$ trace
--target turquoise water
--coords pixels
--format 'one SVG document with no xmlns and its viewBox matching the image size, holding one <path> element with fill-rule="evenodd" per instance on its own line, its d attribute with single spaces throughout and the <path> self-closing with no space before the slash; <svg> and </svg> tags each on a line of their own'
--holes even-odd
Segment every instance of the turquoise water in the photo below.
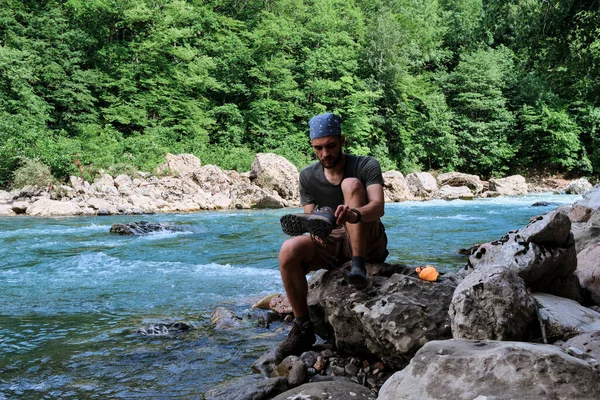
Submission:
<svg viewBox="0 0 600 400">
<path fill-rule="evenodd" d="M 286 326 L 274 323 L 270 329 L 258 327 L 249 307 L 255 300 L 270 293 L 282 292 L 277 263 L 278 246 L 286 239 L 278 224 L 280 216 L 300 209 L 208 212 L 138 216 L 82 217 L 45 219 L 24 217 L 0 217 L 0 398 L 197 398 L 217 383 L 250 373 L 251 364 L 285 335 Z M 578 196 L 537 195 L 532 196 L 445 202 L 441 201 L 395 203 L 386 205 L 385 223 L 389 239 L 389 262 L 412 265 L 433 264 L 441 270 L 450 271 L 464 266 L 465 258 L 456 254 L 457 249 L 500 238 L 507 231 L 525 226 L 531 217 L 549 211 L 557 206 L 531 207 L 535 201 L 547 201 L 563 204 L 578 200 Z M 182 232 L 127 237 L 109 234 L 111 224 L 141 221 L 177 223 L 183 228 Z M 216 306 L 225 306 L 244 319 L 242 327 L 228 332 L 217 331 L 210 325 L 209 318 Z M 136 332 L 152 323 L 186 322 L 196 329 L 175 335 L 147 336 Z"/>
</svg>

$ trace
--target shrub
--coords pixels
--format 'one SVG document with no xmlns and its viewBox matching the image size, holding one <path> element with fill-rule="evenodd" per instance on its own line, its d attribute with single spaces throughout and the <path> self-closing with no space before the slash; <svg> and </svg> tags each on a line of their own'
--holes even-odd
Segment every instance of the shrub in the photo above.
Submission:
<svg viewBox="0 0 600 400">
<path fill-rule="evenodd" d="M 23 157 L 20 160 L 20 166 L 13 172 L 12 187 L 15 188 L 21 188 L 27 186 L 32 186 L 40 188 L 47 188 L 53 184 L 54 179 L 48 166 L 39 161 Z"/>
</svg>

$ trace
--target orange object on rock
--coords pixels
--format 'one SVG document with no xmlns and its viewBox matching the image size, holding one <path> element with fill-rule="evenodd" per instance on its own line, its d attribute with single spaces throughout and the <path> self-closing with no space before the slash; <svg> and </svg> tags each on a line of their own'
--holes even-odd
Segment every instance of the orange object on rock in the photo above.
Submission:
<svg viewBox="0 0 600 400">
<path fill-rule="evenodd" d="M 436 268 L 430 265 L 423 266 L 421 266 L 416 268 L 416 271 L 421 279 L 428 281 L 436 281 L 439 275 L 439 274 L 436 269 Z"/>
</svg>

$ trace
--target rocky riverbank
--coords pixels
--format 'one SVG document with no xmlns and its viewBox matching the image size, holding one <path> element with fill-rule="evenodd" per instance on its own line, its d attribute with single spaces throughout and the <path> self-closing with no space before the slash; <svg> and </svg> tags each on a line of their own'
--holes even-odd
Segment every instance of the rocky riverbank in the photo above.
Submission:
<svg viewBox="0 0 600 400">
<path fill-rule="evenodd" d="M 268 153 L 257 154 L 249 172 L 225 171 L 213 165 L 202 165 L 198 158 L 189 154 L 167 155 L 165 163 L 158 167 L 154 174 L 139 173 L 134 176 L 120 175 L 115 177 L 105 174 L 91 183 L 72 175 L 68 185 L 59 185 L 49 188 L 26 187 L 9 192 L 0 190 L 0 216 L 25 215 L 46 217 L 57 216 L 134 214 L 148 214 L 166 212 L 193 212 L 203 210 L 299 207 L 298 169 L 283 157 Z M 521 195 L 530 192 L 562 191 L 568 193 L 582 194 L 593 186 L 584 178 L 572 182 L 551 178 L 528 181 L 520 175 L 482 181 L 478 176 L 453 172 L 440 174 L 436 177 L 427 172 L 412 173 L 405 176 L 397 171 L 388 171 L 384 173 L 386 202 L 396 202 L 414 200 L 442 199 L 447 200 L 506 195 Z"/>
<path fill-rule="evenodd" d="M 309 280 L 309 303 L 311 318 L 320 337 L 326 340 L 302 355 L 278 359 L 275 349 L 266 353 L 253 365 L 257 374 L 225 384 L 208 392 L 206 399 L 353 399 L 357 398 L 387 400 L 410 399 L 598 399 L 600 394 L 600 282 L 596 278 L 600 273 L 600 186 L 596 186 L 575 204 L 560 207 L 544 215 L 532 219 L 530 224 L 495 241 L 478 246 L 469 257 L 461 271 L 453 274 L 442 274 L 436 283 L 420 280 L 413 268 L 400 265 L 379 264 L 368 266 L 369 286 L 361 291 L 354 290 L 345 280 L 347 264 L 331 271 L 319 271 Z M 275 312 L 286 314 L 281 297 L 266 302 Z"/>
</svg>

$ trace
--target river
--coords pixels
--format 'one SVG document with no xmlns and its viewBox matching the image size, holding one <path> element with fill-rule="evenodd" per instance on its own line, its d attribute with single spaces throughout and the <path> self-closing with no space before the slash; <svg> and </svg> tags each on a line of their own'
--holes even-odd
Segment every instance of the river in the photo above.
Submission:
<svg viewBox="0 0 600 400">
<path fill-rule="evenodd" d="M 83 398 L 198 398 L 217 383 L 250 373 L 250 366 L 260 355 L 284 337 L 287 327 L 282 322 L 262 329 L 251 316 L 251 304 L 261 296 L 283 291 L 278 271 L 277 254 L 280 245 L 285 239 L 278 222 L 281 215 L 301 209 L 203 212 L 184 214 L 54 218 L 0 217 L 0 399 Z M 388 203 L 383 221 L 389 237 L 389 262 L 413 265 L 434 264 L 440 271 L 451 271 L 464 266 L 466 258 L 456 253 L 458 249 L 497 239 L 510 230 L 524 227 L 531 217 L 547 212 L 560 204 L 572 203 L 581 196 L 540 194 L 535 195 L 466 201 L 441 201 Z M 141 221 L 178 223 L 182 232 L 160 232 L 145 236 L 126 237 L 108 233 L 112 224 Z M 243 327 L 232 331 L 217 331 L 210 324 L 210 317 L 216 306 L 224 306 L 243 318 Z M 169 335 L 142 335 L 139 330 L 152 324 L 184 322 L 195 328 L 184 333 Z M 549 201 L 556 205 L 532 207 L 536 201 Z"/>
</svg>

